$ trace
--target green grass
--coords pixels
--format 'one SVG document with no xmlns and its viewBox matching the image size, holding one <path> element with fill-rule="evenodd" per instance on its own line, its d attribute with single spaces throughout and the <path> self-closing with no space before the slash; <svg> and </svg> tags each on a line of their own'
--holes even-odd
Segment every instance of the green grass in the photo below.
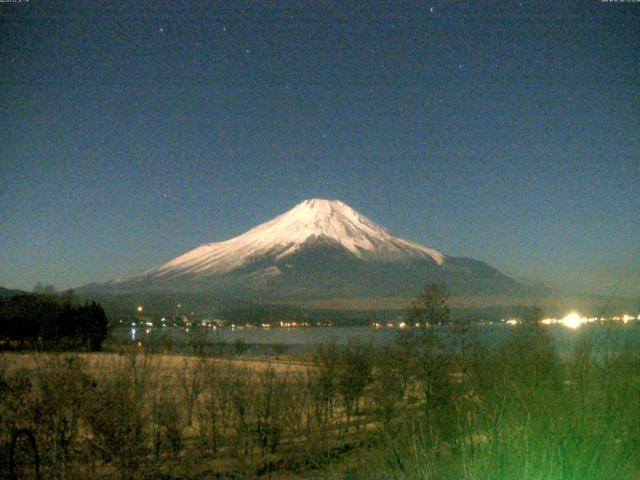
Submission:
<svg viewBox="0 0 640 480">
<path fill-rule="evenodd" d="M 449 406 L 435 422 L 427 416 L 415 419 L 411 425 L 402 425 L 395 435 L 389 435 L 372 462 L 374 466 L 357 469 L 351 475 L 355 478 L 425 480 L 457 479 L 464 480 L 620 480 L 640 478 L 640 351 L 628 350 L 606 355 L 590 342 L 588 337 L 577 343 L 570 357 L 561 360 L 543 330 L 535 329 L 528 331 L 514 331 L 508 340 L 493 351 L 476 352 L 469 364 L 468 385 L 461 395 L 451 394 Z"/>
</svg>

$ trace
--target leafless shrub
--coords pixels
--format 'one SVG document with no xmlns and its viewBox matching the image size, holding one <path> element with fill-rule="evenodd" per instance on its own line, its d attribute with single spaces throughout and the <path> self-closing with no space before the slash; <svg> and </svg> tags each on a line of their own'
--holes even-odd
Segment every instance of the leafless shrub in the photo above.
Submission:
<svg viewBox="0 0 640 480">
<path fill-rule="evenodd" d="M 341 400 L 346 418 L 345 427 L 345 431 L 348 431 L 351 418 L 355 413 L 356 419 L 356 428 L 359 428 L 359 424 L 360 402 L 365 388 L 371 381 L 371 377 L 373 364 L 370 352 L 371 347 L 359 343 L 351 342 L 340 350 L 337 368 L 334 374 L 336 378 L 336 390 Z"/>
<path fill-rule="evenodd" d="M 326 426 L 333 414 L 333 407 L 337 391 L 337 387 L 335 374 L 339 361 L 339 351 L 336 343 L 332 343 L 324 345 L 320 345 L 315 352 L 313 356 L 313 366 L 309 371 L 307 377 L 307 387 L 309 390 L 316 423 L 320 426 Z"/>
<path fill-rule="evenodd" d="M 390 429 L 392 420 L 398 416 L 398 413 L 405 395 L 405 391 L 407 383 L 406 378 L 407 367 L 399 361 L 398 348 L 393 345 L 385 345 L 377 351 L 375 358 L 375 368 L 373 369 L 372 382 L 369 394 L 374 411 L 378 417 L 382 420 L 385 429 Z"/>
<path fill-rule="evenodd" d="M 194 361 L 188 358 L 183 359 L 182 365 L 179 377 L 179 383 L 184 397 L 187 414 L 187 425 L 192 426 L 194 407 L 198 399 L 204 388 L 204 382 L 205 372 L 207 368 L 207 363 L 205 359 L 201 357 Z"/>
<path fill-rule="evenodd" d="M 271 347 L 276 355 L 276 359 L 279 359 L 281 355 L 283 355 L 289 349 L 288 345 L 280 343 L 276 344 L 275 344 Z"/>
<path fill-rule="evenodd" d="M 247 343 L 240 339 L 236 339 L 233 344 L 233 347 L 235 355 L 240 356 L 241 356 L 248 352 L 248 351 L 250 347 Z"/>
<path fill-rule="evenodd" d="M 181 410 L 177 401 L 173 396 L 161 395 L 155 399 L 153 406 L 152 417 L 155 426 L 154 439 L 154 448 L 157 459 L 160 455 L 161 451 L 166 447 L 173 455 L 177 455 L 182 448 L 183 444 Z"/>
<path fill-rule="evenodd" d="M 236 447 L 247 456 L 252 451 L 251 434 L 251 422 L 253 403 L 253 386 L 249 379 L 251 374 L 248 369 L 240 368 L 233 368 L 234 375 L 228 385 L 229 393 L 233 414 L 231 420 L 231 425 L 235 435 L 235 439 Z"/>
<path fill-rule="evenodd" d="M 190 328 L 187 335 L 189 347 L 190 347 L 194 355 L 201 356 L 205 353 L 207 345 L 207 332 L 206 328 L 198 325 L 194 325 L 193 328 Z"/>
<path fill-rule="evenodd" d="M 266 451 L 274 453 L 281 439 L 292 399 L 291 386 L 285 374 L 277 372 L 271 367 L 259 373 L 254 394 L 254 403 L 252 425 L 252 432 L 263 456 Z"/>
<path fill-rule="evenodd" d="M 113 461 L 118 468 L 123 478 L 131 478 L 137 473 L 147 449 L 147 440 L 144 426 L 150 424 L 145 408 L 146 396 L 150 383 L 152 372 L 150 361 L 147 355 L 140 356 L 133 352 L 121 358 L 111 366 L 110 374 L 102 375 L 96 378 L 96 387 L 91 398 L 86 420 L 93 433 L 93 443 L 107 461 Z"/>
<path fill-rule="evenodd" d="M 222 366 L 212 362 L 207 367 L 204 373 L 204 380 L 203 401 L 199 413 L 200 436 L 204 444 L 208 445 L 213 451 L 217 452 L 229 428 L 232 414 L 232 393 L 233 379 L 236 373 L 230 365 Z"/>
<path fill-rule="evenodd" d="M 64 477 L 67 463 L 71 448 L 78 438 L 80 423 L 89 406 L 88 400 L 95 385 L 88 373 L 86 364 L 77 356 L 52 355 L 43 362 L 38 362 L 34 377 L 37 386 L 36 390 L 37 394 L 33 399 L 36 414 L 37 432 L 42 448 L 44 461 L 52 463 L 57 471 Z"/>
</svg>

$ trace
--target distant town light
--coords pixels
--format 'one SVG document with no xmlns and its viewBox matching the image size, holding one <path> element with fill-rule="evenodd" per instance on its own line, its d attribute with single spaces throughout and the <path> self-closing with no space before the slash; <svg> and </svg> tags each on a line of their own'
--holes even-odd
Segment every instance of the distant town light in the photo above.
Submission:
<svg viewBox="0 0 640 480">
<path fill-rule="evenodd" d="M 142 312 L 143 311 L 143 307 L 142 306 L 138 306 L 137 309 L 138 312 Z"/>
<path fill-rule="evenodd" d="M 576 312 L 571 312 L 559 321 L 560 323 L 566 327 L 574 330 L 580 327 L 584 323 L 586 323 L 587 319 L 581 316 Z"/>
</svg>

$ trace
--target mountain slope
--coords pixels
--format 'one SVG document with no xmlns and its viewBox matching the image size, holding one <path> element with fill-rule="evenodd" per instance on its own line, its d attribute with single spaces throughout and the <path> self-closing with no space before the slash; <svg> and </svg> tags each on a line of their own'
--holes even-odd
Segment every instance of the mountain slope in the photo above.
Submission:
<svg viewBox="0 0 640 480">
<path fill-rule="evenodd" d="M 30 293 L 25 291 L 14 289 L 10 289 L 2 287 L 0 287 L 0 298 L 8 298 L 19 295 L 26 295 Z"/>
<path fill-rule="evenodd" d="M 132 291 L 213 292 L 254 299 L 312 299 L 356 296 L 360 297 L 400 295 L 412 297 L 427 280 L 445 283 L 454 294 L 483 295 L 502 293 L 518 293 L 521 288 L 519 284 L 490 266 L 476 260 L 451 257 L 416 243 L 397 237 L 340 201 L 313 199 L 303 202 L 279 216 L 227 241 L 204 244 L 170 261 L 133 278 L 93 287 L 120 292 Z"/>
<path fill-rule="evenodd" d="M 287 212 L 266 223 L 262 224 L 239 236 L 224 242 L 205 244 L 145 273 L 144 276 L 158 277 L 167 276 L 224 274 L 241 267 L 252 259 L 261 255 L 269 255 L 279 261 L 313 242 L 313 239 L 322 239 L 337 244 L 358 258 L 392 261 L 413 258 L 429 258 L 439 264 L 443 263 L 444 257 L 441 253 L 391 235 L 388 231 L 360 214 L 347 205 L 339 201 L 313 199 L 302 202 Z"/>
</svg>

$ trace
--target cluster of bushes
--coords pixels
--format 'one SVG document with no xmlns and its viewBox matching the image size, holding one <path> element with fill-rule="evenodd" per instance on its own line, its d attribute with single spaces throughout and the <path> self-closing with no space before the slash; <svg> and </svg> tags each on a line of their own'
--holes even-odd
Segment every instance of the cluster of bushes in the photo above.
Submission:
<svg viewBox="0 0 640 480">
<path fill-rule="evenodd" d="M 472 342 L 473 331 L 467 331 L 460 343 L 464 348 L 455 352 L 426 348 L 431 342 L 438 343 L 438 331 L 419 346 L 412 371 L 412 383 L 422 389 L 421 412 L 409 421 L 392 423 L 386 430 L 386 440 L 369 464 L 352 473 L 353 478 L 370 479 L 439 480 L 444 479 L 479 480 L 554 480 L 558 479 L 581 480 L 636 479 L 640 473 L 640 458 L 637 454 L 640 441 L 640 351 L 600 344 L 594 340 L 598 329 L 625 328 L 599 325 L 584 328 L 569 355 L 560 355 L 548 328 L 535 321 L 511 327 L 507 338 L 488 347 Z M 455 327 L 447 331 L 456 334 Z"/>
<path fill-rule="evenodd" d="M 250 368 L 237 361 L 202 357 L 164 357 L 136 352 L 100 357 L 81 357 L 62 354 L 35 354 L 33 364 L 23 368 L 11 367 L 8 355 L 0 366 L 0 450 L 4 459 L 8 454 L 12 432 L 25 428 L 33 432 L 39 449 L 39 469 L 47 475 L 57 475 L 61 478 L 76 478 L 80 475 L 107 477 L 116 473 L 123 478 L 200 478 L 201 469 L 222 470 L 222 475 L 266 474 L 276 468 L 299 469 L 322 465 L 333 459 L 339 446 L 362 430 L 370 413 L 363 409 L 367 396 L 365 391 L 373 382 L 373 360 L 362 346 L 353 345 L 345 348 L 333 346 L 319 350 L 313 365 L 295 370 L 279 370 L 264 364 Z M 28 469 L 31 457 L 17 461 Z M 225 459 L 221 465 L 214 462 L 219 458 Z"/>
<path fill-rule="evenodd" d="M 632 351 L 597 352 L 587 334 L 566 359 L 559 356 L 546 327 L 533 323 L 511 328 L 508 337 L 490 349 L 473 343 L 474 331 L 439 327 L 402 335 L 381 349 L 359 344 L 319 346 L 310 364 L 288 369 L 268 364 L 248 365 L 243 361 L 205 357 L 167 357 L 139 352 L 101 357 L 38 354 L 30 367 L 11 366 L 8 355 L 0 365 L 0 454 L 7 459 L 12 433 L 25 428 L 33 432 L 38 445 L 40 470 L 54 478 L 106 477 L 137 478 L 199 478 L 216 474 L 225 477 L 268 474 L 276 469 L 299 470 L 335 465 L 337 457 L 354 448 L 360 448 L 349 478 L 446 479 L 631 479 L 640 469 L 637 453 L 640 436 L 640 354 Z M 442 348 L 441 333 L 462 335 L 457 352 Z M 23 455 L 15 463 L 29 466 L 33 456 Z"/>
<path fill-rule="evenodd" d="M 60 299 L 52 295 L 34 295 L 18 295 L 7 299 L 0 299 L 0 339 L 5 347 L 11 347 L 17 349 L 78 349 L 99 350 L 108 333 L 108 320 L 102 307 L 94 302 L 78 306 L 73 305 L 68 299 Z"/>
</svg>

